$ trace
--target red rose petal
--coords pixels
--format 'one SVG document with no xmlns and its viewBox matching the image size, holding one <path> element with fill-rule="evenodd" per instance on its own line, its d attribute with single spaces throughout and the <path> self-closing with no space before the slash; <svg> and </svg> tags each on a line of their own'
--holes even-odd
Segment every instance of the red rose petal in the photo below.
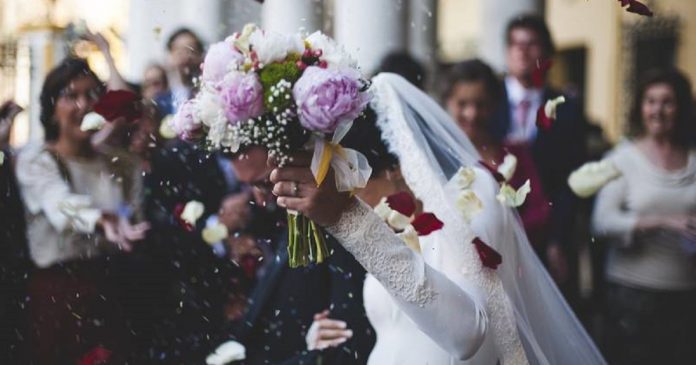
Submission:
<svg viewBox="0 0 696 365">
<path fill-rule="evenodd" d="M 536 88 L 543 88 L 546 82 L 546 76 L 548 72 L 552 66 L 552 62 L 550 58 L 542 61 L 538 62 L 537 67 L 533 72 L 531 76 L 532 85 Z"/>
<path fill-rule="evenodd" d="M 407 217 L 410 217 L 415 212 L 416 208 L 415 202 L 412 196 L 406 192 L 400 192 L 387 197 L 387 202 L 390 208 L 402 214 Z"/>
<path fill-rule="evenodd" d="M 239 263 L 244 273 L 247 278 L 252 278 L 256 275 L 256 271 L 258 264 L 258 259 L 251 255 L 246 255 L 242 257 L 240 264 Z"/>
<path fill-rule="evenodd" d="M 504 176 L 494 167 L 483 161 L 479 161 L 479 164 L 483 166 L 485 168 L 492 174 L 494 178 L 498 183 L 502 183 L 506 181 Z"/>
<path fill-rule="evenodd" d="M 435 231 L 442 229 L 444 225 L 433 213 L 422 213 L 415 217 L 411 224 L 417 232 L 419 236 L 425 236 Z"/>
<path fill-rule="evenodd" d="M 554 120 L 554 119 L 547 116 L 545 112 L 545 106 L 543 105 L 538 109 L 537 114 L 536 123 L 538 128 L 543 130 L 547 130 L 550 129 L 553 124 Z"/>
<path fill-rule="evenodd" d="M 78 360 L 78 365 L 93 365 L 106 364 L 110 358 L 112 353 L 111 351 L 101 346 L 97 346 L 81 357 L 79 361 Z"/>
<path fill-rule="evenodd" d="M 651 17 L 654 15 L 648 6 L 644 4 L 637 0 L 619 0 L 622 8 L 628 6 L 626 9 L 627 12 L 634 13 L 639 15 Z"/>
<path fill-rule="evenodd" d="M 125 118 L 127 122 L 132 122 L 141 117 L 142 110 L 141 105 L 141 99 L 139 95 L 127 90 L 110 90 L 101 97 L 94 105 L 94 111 L 102 116 L 108 121 L 112 121 L 121 117 Z"/>
<path fill-rule="evenodd" d="M 476 237 L 472 242 L 475 246 L 482 263 L 484 266 L 494 270 L 502 263 L 502 257 L 497 251 L 486 244 L 480 238 Z"/>
<path fill-rule="evenodd" d="M 186 205 L 182 203 L 178 203 L 175 207 L 173 213 L 175 218 L 179 225 L 187 231 L 189 232 L 193 232 L 194 230 L 194 226 L 187 222 L 182 219 L 181 216 Z"/>
</svg>

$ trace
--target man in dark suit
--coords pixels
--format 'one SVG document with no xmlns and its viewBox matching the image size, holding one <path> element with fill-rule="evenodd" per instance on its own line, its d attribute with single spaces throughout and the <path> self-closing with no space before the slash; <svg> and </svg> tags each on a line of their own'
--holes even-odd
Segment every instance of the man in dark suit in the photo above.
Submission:
<svg viewBox="0 0 696 365">
<path fill-rule="evenodd" d="M 537 111 L 549 100 L 555 98 L 561 94 L 545 84 L 545 67 L 555 51 L 551 35 L 543 19 L 532 15 L 525 15 L 512 19 L 507 28 L 507 60 L 508 73 L 505 78 L 504 86 L 505 98 L 496 114 L 493 133 L 498 136 L 502 136 L 507 143 L 528 145 L 531 151 L 542 181 L 543 187 L 553 203 L 552 209 L 549 239 L 543 250 L 539 254 L 558 283 L 562 286 L 569 281 L 569 271 L 566 256 L 573 257 L 572 232 L 578 201 L 567 185 L 567 178 L 571 172 L 585 161 L 585 123 L 582 112 L 575 100 L 567 98 L 567 102 L 558 107 L 556 121 L 548 128 L 539 128 L 536 123 Z"/>
<path fill-rule="evenodd" d="M 151 262 L 152 287 L 161 298 L 155 316 L 147 359 L 140 362 L 168 364 L 193 363 L 203 363 L 205 358 L 217 344 L 225 329 L 225 307 L 230 293 L 234 290 L 233 282 L 244 277 L 243 272 L 222 252 L 215 252 L 209 244 L 203 241 L 201 232 L 210 216 L 218 215 L 224 200 L 239 189 L 238 185 L 227 160 L 216 154 L 210 154 L 198 146 L 179 140 L 175 140 L 152 152 L 151 171 L 145 176 L 145 215 L 152 226 L 147 243 L 139 246 L 139 252 Z M 192 200 L 202 202 L 206 210 L 192 230 L 187 230 L 177 219 L 175 210 L 178 205 L 183 205 Z M 216 249 L 225 249 L 224 244 L 219 244 Z"/>
<path fill-rule="evenodd" d="M 264 364 L 286 365 L 301 364 L 365 364 L 374 344 L 375 338 L 364 309 L 362 293 L 365 271 L 355 259 L 339 244 L 329 239 L 330 250 L 334 253 L 324 262 L 303 268 L 290 269 L 288 265 L 287 242 L 287 229 L 282 228 L 273 241 L 275 253 L 271 258 L 272 262 L 254 290 L 249 302 L 249 307 L 240 327 L 235 330 L 234 337 L 246 347 L 246 359 L 242 363 L 251 365 Z M 270 167 L 266 164 L 267 154 L 259 148 L 252 148 L 239 157 L 232 159 L 239 180 L 254 186 L 256 204 L 263 205 L 273 204 L 269 181 Z M 314 315 L 328 309 L 332 318 L 345 321 L 353 331 L 353 337 L 336 348 L 308 351 L 305 335 L 313 321 Z M 268 222 L 268 227 L 278 227 L 277 222 Z M 283 213 L 280 219 L 284 225 L 285 218 Z"/>
</svg>

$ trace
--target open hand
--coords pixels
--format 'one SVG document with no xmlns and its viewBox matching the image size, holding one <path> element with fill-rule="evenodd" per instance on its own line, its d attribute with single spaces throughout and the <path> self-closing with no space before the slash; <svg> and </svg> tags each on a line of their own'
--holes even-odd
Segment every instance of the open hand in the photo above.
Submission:
<svg viewBox="0 0 696 365">
<path fill-rule="evenodd" d="M 347 323 L 343 321 L 330 319 L 328 309 L 314 315 L 314 320 L 306 336 L 307 346 L 308 350 L 322 350 L 331 347 L 335 347 L 345 342 L 352 337 L 353 333 L 351 329 L 347 329 Z"/>
</svg>

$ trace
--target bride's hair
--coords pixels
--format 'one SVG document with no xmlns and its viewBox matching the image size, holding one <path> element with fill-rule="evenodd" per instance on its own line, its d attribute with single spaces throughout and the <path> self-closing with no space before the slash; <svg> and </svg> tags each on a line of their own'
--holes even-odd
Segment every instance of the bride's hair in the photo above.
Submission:
<svg viewBox="0 0 696 365">
<path fill-rule="evenodd" d="M 381 136 L 381 130 L 376 126 L 377 118 L 376 114 L 372 108 L 368 106 L 361 116 L 355 120 L 351 129 L 341 141 L 343 147 L 354 149 L 365 155 L 372 169 L 372 176 L 378 176 L 384 172 L 397 168 L 399 164 L 398 158 L 389 151 Z"/>
</svg>

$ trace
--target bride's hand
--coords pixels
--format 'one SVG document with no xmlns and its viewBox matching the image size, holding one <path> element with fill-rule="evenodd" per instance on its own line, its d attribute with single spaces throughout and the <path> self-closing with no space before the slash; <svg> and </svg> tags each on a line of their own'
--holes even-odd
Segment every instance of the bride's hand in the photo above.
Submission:
<svg viewBox="0 0 696 365">
<path fill-rule="evenodd" d="M 352 330 L 347 329 L 347 323 L 339 320 L 328 319 L 329 313 L 328 309 L 322 312 L 314 315 L 314 320 L 306 336 L 306 341 L 308 350 L 322 350 L 331 347 L 335 347 L 345 342 L 353 336 Z"/>
<path fill-rule="evenodd" d="M 329 171 L 323 183 L 318 187 L 310 168 L 311 154 L 304 153 L 293 155 L 292 161 L 284 167 L 277 167 L 271 172 L 270 179 L 274 183 L 273 192 L 278 197 L 277 204 L 287 209 L 297 211 L 309 218 L 321 226 L 328 226 L 337 223 L 344 211 L 348 209 L 353 199 L 349 193 L 338 192 L 334 178 L 333 170 Z"/>
</svg>

